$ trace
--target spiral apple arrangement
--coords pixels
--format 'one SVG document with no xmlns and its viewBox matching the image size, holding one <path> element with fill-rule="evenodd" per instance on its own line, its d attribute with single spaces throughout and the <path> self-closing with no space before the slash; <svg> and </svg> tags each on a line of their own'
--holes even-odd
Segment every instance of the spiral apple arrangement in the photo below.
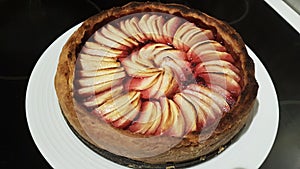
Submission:
<svg viewBox="0 0 300 169">
<path fill-rule="evenodd" d="M 160 13 L 140 13 L 115 20 L 99 28 L 84 45 L 78 55 L 74 82 L 76 98 L 86 109 L 114 127 L 145 135 L 165 135 L 177 137 L 182 137 L 191 132 L 198 132 L 216 123 L 230 110 L 241 90 L 239 69 L 232 57 L 221 43 L 217 41 L 213 31 L 196 25 L 182 18 L 172 15 Z"/>
</svg>

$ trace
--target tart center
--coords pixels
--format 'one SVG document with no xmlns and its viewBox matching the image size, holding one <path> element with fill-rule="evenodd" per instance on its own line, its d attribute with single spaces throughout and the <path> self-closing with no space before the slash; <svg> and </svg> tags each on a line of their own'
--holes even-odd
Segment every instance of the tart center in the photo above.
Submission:
<svg viewBox="0 0 300 169">
<path fill-rule="evenodd" d="M 213 31 L 199 26 L 180 17 L 163 13 L 152 12 L 128 15 L 115 20 L 105 25 L 96 31 L 84 45 L 77 58 L 74 83 L 76 99 L 89 111 L 104 121 L 117 128 L 144 135 L 165 135 L 177 137 L 182 137 L 191 132 L 199 132 L 217 123 L 224 114 L 228 112 L 240 93 L 241 88 L 239 70 L 234 59 L 222 44 L 216 40 Z"/>
</svg>

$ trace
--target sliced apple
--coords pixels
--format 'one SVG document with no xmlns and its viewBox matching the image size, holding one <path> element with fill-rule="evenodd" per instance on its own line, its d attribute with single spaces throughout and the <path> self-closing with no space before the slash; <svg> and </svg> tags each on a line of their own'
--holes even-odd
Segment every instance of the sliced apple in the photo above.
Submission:
<svg viewBox="0 0 300 169">
<path fill-rule="evenodd" d="M 195 96 L 188 94 L 190 93 L 185 93 L 184 97 L 193 105 L 196 111 L 197 117 L 197 128 L 198 132 L 200 130 L 205 126 L 206 126 L 206 121 L 207 117 L 205 116 L 207 116 L 203 109 L 201 107 L 198 103 L 199 100 L 193 97 L 195 97 Z"/>
<path fill-rule="evenodd" d="M 202 93 L 187 89 L 186 89 L 182 91 L 184 92 L 182 93 L 189 94 L 195 96 L 198 100 L 202 100 L 204 102 L 208 105 L 210 105 L 213 110 L 216 114 L 222 115 L 223 112 L 222 112 L 221 108 L 223 108 L 223 105 L 219 107 L 219 106 L 213 99 Z"/>
<path fill-rule="evenodd" d="M 171 18 L 167 21 L 165 23 L 162 30 L 163 30 L 163 34 L 165 43 L 168 44 L 168 43 L 171 44 L 173 43 L 173 38 L 179 26 L 182 24 L 183 21 L 184 20 L 178 17 L 173 17 Z"/>
<path fill-rule="evenodd" d="M 196 28 L 189 30 L 191 31 L 185 32 L 187 33 L 183 35 L 182 40 L 184 42 L 183 49 L 185 51 L 187 51 L 193 46 L 197 43 L 201 41 L 210 40 L 211 40 L 215 37 L 214 36 L 211 30 L 204 30 L 195 26 L 194 27 Z"/>
<path fill-rule="evenodd" d="M 149 68 L 153 68 L 155 67 L 153 61 L 149 59 L 145 56 L 144 57 L 140 55 L 138 55 L 138 52 L 133 52 L 130 56 L 132 62 L 133 62 L 142 66 Z"/>
<path fill-rule="evenodd" d="M 168 68 L 167 67 L 171 68 L 174 73 L 175 76 L 177 81 L 179 82 L 186 81 L 187 79 L 188 74 L 187 73 L 186 68 L 188 68 L 183 65 L 181 65 L 177 64 L 175 60 L 169 57 L 164 57 L 164 58 L 160 66 L 164 68 Z"/>
<path fill-rule="evenodd" d="M 122 67 L 118 67 L 116 68 L 111 68 L 96 70 L 76 70 L 76 75 L 79 77 L 90 77 L 101 76 L 103 75 L 115 73 L 124 71 L 124 68 Z"/>
<path fill-rule="evenodd" d="M 128 100 L 127 104 L 124 104 L 117 109 L 110 112 L 104 115 L 103 118 L 106 121 L 110 123 L 115 121 L 119 119 L 124 116 L 131 111 L 139 104 L 140 100 L 140 93 L 138 93 Z"/>
<path fill-rule="evenodd" d="M 82 87 L 76 90 L 76 93 L 82 96 L 87 96 L 94 95 L 96 94 L 104 91 L 114 87 L 115 86 L 119 85 L 123 80 L 121 79 L 115 79 L 102 83 L 92 86 Z"/>
<path fill-rule="evenodd" d="M 202 62 L 195 67 L 195 71 L 194 75 L 196 76 L 202 73 L 212 73 L 221 74 L 225 74 L 229 76 L 235 80 L 237 82 L 241 81 L 240 80 L 240 77 L 236 72 L 229 68 L 229 67 L 211 64 L 207 64 L 207 62 Z"/>
<path fill-rule="evenodd" d="M 144 134 L 150 129 L 154 122 L 154 118 L 156 117 L 156 109 L 155 104 L 151 101 L 147 101 L 142 103 L 142 109 L 139 116 L 137 120 L 132 123 L 129 127 L 129 130 L 133 132 L 133 133 L 137 133 Z"/>
<path fill-rule="evenodd" d="M 130 29 L 134 29 L 134 32 L 136 32 L 135 37 L 137 37 L 136 40 L 137 38 L 139 42 L 144 43 L 147 39 L 147 38 L 142 32 L 142 31 L 139 26 L 139 19 L 136 17 L 132 17 L 134 18 L 131 18 L 129 22 L 126 22 L 126 26 L 127 28 L 130 27 Z M 133 35 L 135 34 L 130 34 Z"/>
<path fill-rule="evenodd" d="M 110 48 L 121 50 L 128 51 L 129 49 L 129 47 L 118 42 L 113 40 L 106 36 L 109 36 L 109 34 L 105 36 L 102 32 L 101 34 L 101 29 L 97 31 L 96 31 L 93 36 L 94 41 L 95 41 L 100 44 Z"/>
<path fill-rule="evenodd" d="M 172 83 L 173 79 L 173 74 L 171 69 L 167 67 L 164 70 L 163 74 L 161 75 L 162 77 L 162 81 L 160 86 L 157 92 L 153 97 L 155 98 L 159 98 L 165 96 L 170 96 L 168 95 L 173 93 L 168 93 L 174 91 L 174 89 L 178 87 L 177 84 L 177 82 L 174 86 Z"/>
<path fill-rule="evenodd" d="M 163 76 L 161 75 L 160 74 L 157 78 L 156 82 L 149 88 L 140 92 L 142 93 L 142 98 L 146 99 L 153 98 L 158 98 L 156 97 L 155 97 L 158 92 L 159 90 L 160 92 L 161 83 L 162 85 Z"/>
<path fill-rule="evenodd" d="M 212 107 L 202 100 L 197 98 L 197 97 L 188 93 L 186 93 L 187 98 L 190 98 L 194 104 L 194 106 L 201 110 L 198 112 L 197 113 L 197 121 L 198 127 L 206 127 L 211 125 L 212 124 L 216 121 L 218 117 L 213 110 Z"/>
<path fill-rule="evenodd" d="M 130 111 L 128 113 L 121 117 L 117 120 L 111 123 L 114 127 L 119 128 L 126 128 L 131 124 L 134 119 L 136 119 L 140 112 L 141 106 L 141 102 L 139 101 L 137 106 L 135 107 Z"/>
<path fill-rule="evenodd" d="M 206 41 L 201 41 L 195 44 L 188 50 L 187 55 L 188 59 L 192 61 L 194 60 L 192 59 L 196 59 L 201 56 L 201 53 L 205 51 L 209 51 L 213 50 L 223 52 L 227 51 L 226 50 L 226 48 L 216 41 L 212 40 L 204 40 Z M 200 59 L 201 61 L 201 58 Z"/>
<path fill-rule="evenodd" d="M 226 74 L 210 73 L 202 73 L 197 76 L 199 76 L 204 79 L 207 83 L 212 84 L 218 85 L 223 88 L 227 90 L 235 96 L 239 95 L 240 91 L 241 93 L 241 88 L 238 82 L 235 80 L 230 76 Z"/>
<path fill-rule="evenodd" d="M 159 100 L 159 101 L 161 108 L 161 121 L 156 131 L 155 135 L 162 135 L 166 133 L 168 129 L 170 129 L 173 124 L 174 118 L 173 114 L 170 110 L 169 99 L 166 97 L 161 97 Z"/>
<path fill-rule="evenodd" d="M 87 107 L 93 107 L 98 106 L 102 104 L 107 100 L 112 99 L 112 98 L 117 96 L 122 92 L 124 88 L 123 85 L 119 85 L 117 86 L 110 89 L 112 90 L 108 90 L 95 95 L 92 97 L 83 102 L 83 105 Z"/>
<path fill-rule="evenodd" d="M 78 54 L 77 62 L 82 60 L 94 62 L 103 62 L 101 61 L 110 62 L 116 62 L 117 58 L 116 57 L 112 57 L 100 56 L 87 54 L 81 53 Z"/>
<path fill-rule="evenodd" d="M 188 60 L 189 60 L 196 63 L 202 62 L 213 61 L 217 61 L 221 60 L 229 62 L 234 63 L 234 59 L 229 53 L 225 52 L 218 51 L 214 50 L 207 50 L 200 52 L 196 55 L 191 54 L 191 51 L 188 56 Z"/>
<path fill-rule="evenodd" d="M 183 50 L 184 49 L 184 45 L 185 45 L 183 41 L 182 40 L 183 37 L 186 33 L 190 29 L 194 28 L 195 24 L 190 22 L 186 22 L 182 24 L 177 30 L 174 36 L 173 43 L 171 44 L 173 44 L 175 48 Z"/>
<path fill-rule="evenodd" d="M 93 110 L 93 113 L 96 114 L 100 115 L 102 117 L 108 114 L 121 108 L 123 105 L 131 103 L 134 98 L 140 97 L 140 92 L 133 91 L 129 91 L 131 92 L 125 93 L 123 94 L 109 100 L 108 100 L 98 107 Z"/>
<path fill-rule="evenodd" d="M 164 17 L 161 16 L 157 16 L 159 17 L 155 20 L 155 26 L 157 30 L 158 35 L 157 33 L 154 37 L 154 39 L 156 42 L 165 43 L 163 35 L 163 27 L 165 23 L 165 21 Z"/>
<path fill-rule="evenodd" d="M 121 61 L 121 62 L 125 69 L 128 75 L 132 76 L 133 77 L 149 77 L 161 72 L 162 70 L 158 68 L 148 68 L 142 65 L 134 63 L 130 58 L 126 58 Z"/>
<path fill-rule="evenodd" d="M 87 60 L 81 59 L 76 62 L 76 63 L 78 67 L 77 68 L 85 70 L 97 70 L 102 69 L 113 68 L 120 67 L 120 62 L 112 61 L 107 61 L 95 62 Z"/>
<path fill-rule="evenodd" d="M 156 65 L 160 65 L 165 57 L 168 57 L 173 59 L 174 60 L 183 60 L 187 57 L 186 56 L 185 52 L 179 50 L 171 49 L 165 49 L 167 50 L 162 50 L 154 55 L 154 60 L 153 60 Z"/>
<path fill-rule="evenodd" d="M 211 89 L 213 91 L 219 94 L 224 97 L 226 101 L 229 105 L 233 105 L 235 103 L 236 99 L 232 96 L 230 92 L 217 85 L 211 84 L 207 84 L 207 87 Z"/>
<path fill-rule="evenodd" d="M 197 113 L 193 105 L 185 98 L 183 93 L 177 93 L 173 98 L 174 102 L 178 105 L 181 111 L 185 121 L 186 126 L 185 131 L 187 133 L 188 133 L 192 131 L 196 131 L 197 129 Z"/>
<path fill-rule="evenodd" d="M 148 77 L 140 78 L 139 77 L 133 78 L 127 83 L 129 83 L 128 85 L 128 89 L 131 90 L 144 90 L 149 88 L 153 86 L 156 82 L 161 73 L 157 73 L 156 75 Z"/>
<path fill-rule="evenodd" d="M 113 80 L 118 79 L 124 78 L 126 75 L 127 74 L 123 71 L 114 73 L 106 74 L 100 76 L 90 77 L 86 77 L 78 79 L 75 80 L 75 84 L 79 84 L 77 85 L 84 87 L 88 86 L 92 86 L 103 83 Z"/>
<path fill-rule="evenodd" d="M 162 114 L 161 106 L 160 105 L 158 101 L 153 101 L 154 104 L 156 109 L 155 112 L 156 110 L 155 116 L 153 113 L 152 120 L 153 122 L 151 126 L 147 131 L 145 134 L 146 135 L 154 135 L 161 122 Z"/>
<path fill-rule="evenodd" d="M 170 111 L 173 117 L 173 119 L 171 127 L 164 133 L 167 135 L 175 137 L 183 137 L 186 133 L 187 126 L 189 126 L 184 119 L 183 113 L 182 112 L 178 106 L 173 101 L 169 99 L 169 103 Z"/>
<path fill-rule="evenodd" d="M 172 47 L 165 44 L 157 43 L 150 43 L 146 45 L 139 50 L 138 55 L 142 58 L 149 60 L 153 60 L 155 56 L 156 55 L 160 52 L 164 50 L 173 49 Z"/>
<path fill-rule="evenodd" d="M 194 84 L 189 84 L 191 85 L 187 86 L 187 90 L 188 89 L 201 93 L 202 93 L 215 101 L 217 105 L 221 108 L 222 111 L 227 112 L 230 110 L 230 107 L 226 101 L 225 97 L 224 97 L 220 94 L 206 87 L 200 85 Z"/>
<path fill-rule="evenodd" d="M 116 39 L 119 43 L 121 40 L 122 44 L 123 44 L 127 46 L 127 43 L 131 48 L 139 45 L 140 44 L 136 41 L 131 38 L 133 37 L 127 35 L 123 33 L 124 32 L 120 30 L 110 24 L 106 24 L 108 25 L 106 26 L 108 31 L 112 33 L 109 35 L 113 35 L 113 38 L 115 34 L 116 38 L 115 41 Z"/>
<path fill-rule="evenodd" d="M 112 57 L 114 58 L 119 57 L 123 57 L 127 56 L 128 52 L 123 50 L 114 49 L 100 44 L 96 42 L 87 41 L 83 47 L 82 46 L 81 52 L 84 53 L 92 55 L 103 56 L 108 57 Z"/>
<path fill-rule="evenodd" d="M 149 40 L 153 39 L 152 38 L 151 33 L 150 34 L 151 30 L 149 30 L 148 23 L 147 23 L 150 17 L 150 15 L 148 14 L 146 14 L 142 16 L 138 24 L 141 31 L 147 38 Z"/>
</svg>

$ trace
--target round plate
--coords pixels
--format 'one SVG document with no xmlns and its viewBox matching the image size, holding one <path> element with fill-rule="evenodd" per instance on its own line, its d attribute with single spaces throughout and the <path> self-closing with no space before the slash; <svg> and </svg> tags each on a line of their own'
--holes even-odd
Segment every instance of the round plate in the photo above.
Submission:
<svg viewBox="0 0 300 169">
<path fill-rule="evenodd" d="M 26 96 L 26 114 L 29 127 L 33 138 L 39 150 L 52 167 L 57 168 L 72 169 L 77 168 L 81 169 L 83 168 L 88 169 L 126 168 L 104 158 L 97 154 L 82 143 L 73 133 L 67 124 L 61 112 L 54 87 L 54 78 L 60 53 L 63 46 L 71 34 L 81 25 L 77 25 L 65 33 L 52 43 L 43 54 L 37 63 L 32 73 L 28 84 Z M 279 112 L 277 96 L 274 86 L 270 77 L 263 65 L 252 51 L 247 47 L 248 52 L 255 64 L 256 77 L 259 85 L 259 88 L 256 103 L 253 110 L 253 115 L 247 126 L 243 130 L 242 134 L 222 153 L 211 159 L 198 165 L 190 167 L 196 169 L 213 169 L 217 168 L 228 169 L 250 169 L 258 168 L 263 162 L 270 151 L 275 139 L 277 131 L 279 118 Z M 267 121 L 268 125 L 265 125 Z"/>
</svg>

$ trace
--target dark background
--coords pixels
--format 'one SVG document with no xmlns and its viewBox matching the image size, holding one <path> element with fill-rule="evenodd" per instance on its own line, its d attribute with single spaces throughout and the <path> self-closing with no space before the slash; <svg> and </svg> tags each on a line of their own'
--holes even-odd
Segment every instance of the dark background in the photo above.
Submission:
<svg viewBox="0 0 300 169">
<path fill-rule="evenodd" d="M 80 1 L 68 0 L 20 0 L 16 1 L 6 0 L 0 0 L 0 60 L 1 122 L 1 130 L 2 134 L 0 148 L 0 168 L 15 168 L 19 165 L 23 168 L 51 168 L 38 150 L 30 134 L 26 120 L 25 105 L 25 96 L 27 84 L 32 70 L 45 49 L 57 38 L 66 31 L 99 11 L 115 6 L 125 5 L 128 1 L 114 0 L 84 0 Z M 173 1 L 160 1 L 181 3 L 200 10 L 210 15 L 228 22 L 232 26 L 240 33 L 246 43 L 259 58 L 269 72 L 277 91 L 280 108 L 280 122 L 279 131 L 273 149 L 261 168 L 290 168 L 300 169 L 300 136 L 299 132 L 300 124 L 300 80 L 299 76 L 300 60 L 300 35 L 290 25 L 262 0 L 194 0 L 190 1 L 177 0 Z"/>
</svg>

